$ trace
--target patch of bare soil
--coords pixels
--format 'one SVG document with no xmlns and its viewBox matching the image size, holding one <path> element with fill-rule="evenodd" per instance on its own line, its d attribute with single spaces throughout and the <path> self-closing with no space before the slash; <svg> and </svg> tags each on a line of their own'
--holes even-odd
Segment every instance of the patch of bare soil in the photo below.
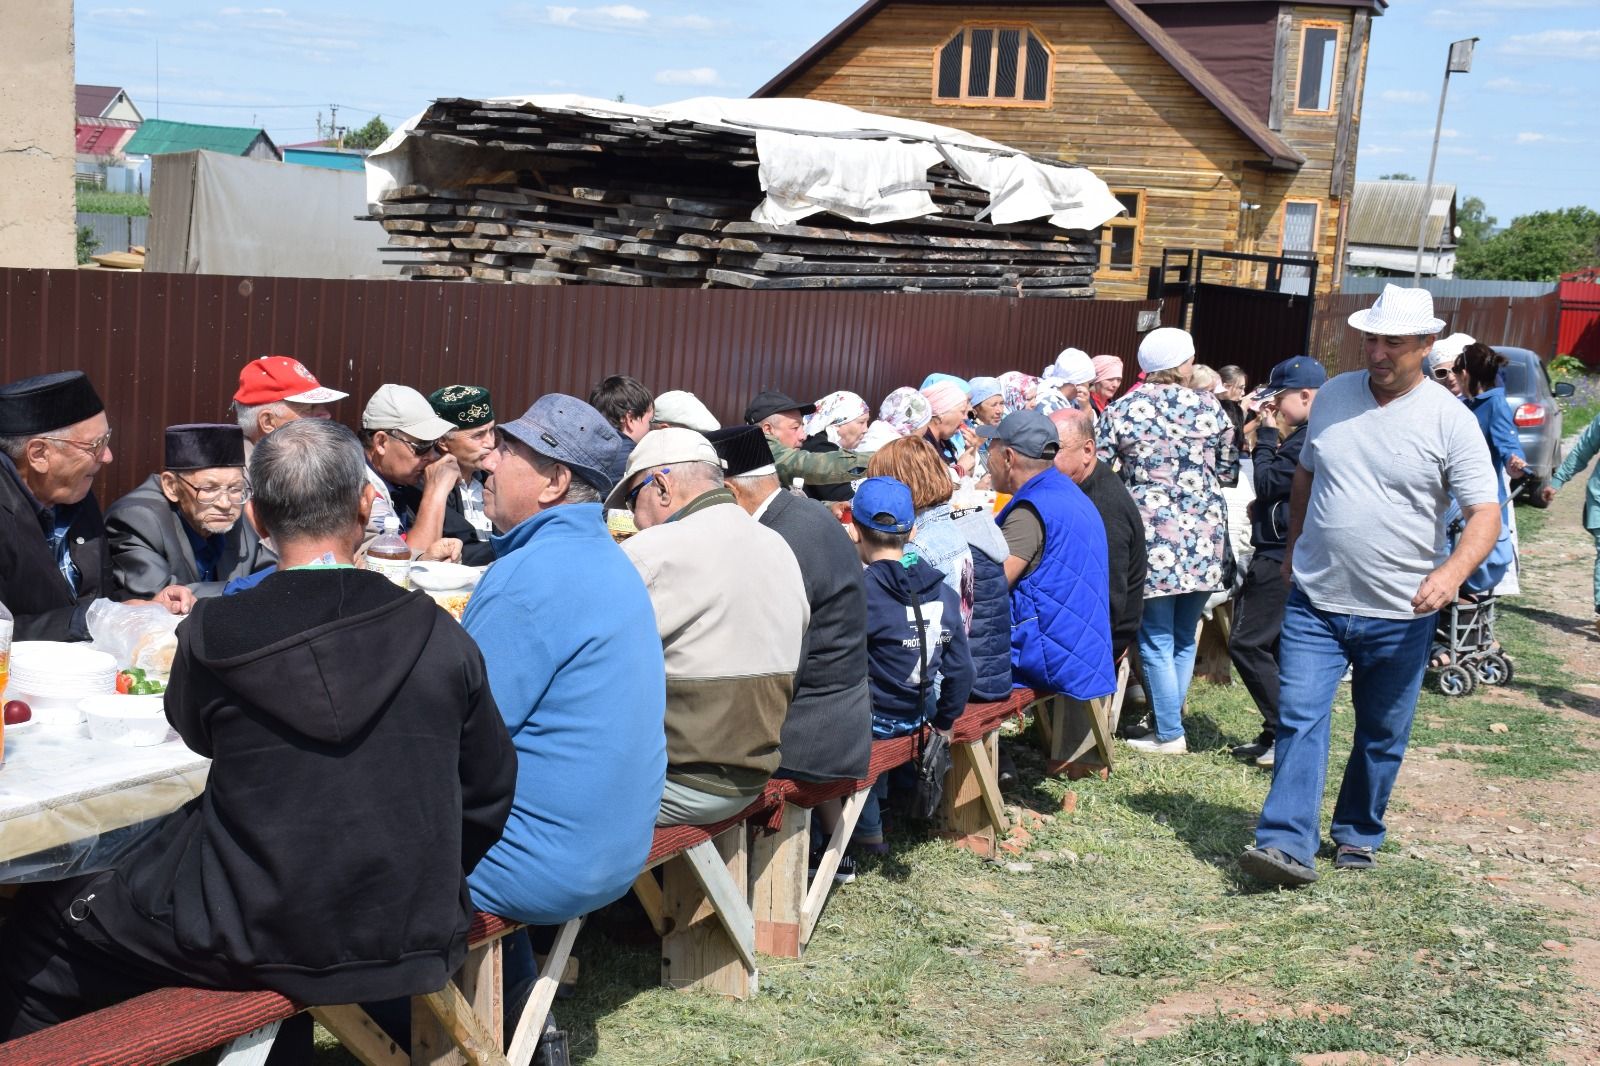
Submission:
<svg viewBox="0 0 1600 1066">
<path fill-rule="evenodd" d="M 1288 1004 L 1244 989 L 1224 989 L 1178 992 L 1163 998 L 1138 1015 L 1128 1019 L 1106 1034 L 1108 1041 L 1115 1046 L 1141 1043 L 1172 1035 L 1188 1027 L 1195 1019 L 1220 1013 L 1240 1021 L 1259 1024 L 1274 1018 L 1310 1018 L 1323 1021 L 1351 1016 L 1351 1008 L 1341 1004 L 1309 1003 Z"/>
<path fill-rule="evenodd" d="M 1396 792 L 1397 809 L 1389 818 L 1395 840 L 1419 856 L 1452 864 L 1461 875 L 1479 879 L 1518 900 L 1546 911 L 1568 934 L 1553 933 L 1542 950 L 1569 963 L 1575 983 L 1575 1010 L 1564 1022 L 1567 1037 L 1551 1049 L 1555 1060 L 1574 1064 L 1600 1062 L 1600 855 L 1600 773 L 1571 774 L 1559 780 L 1531 781 L 1492 778 L 1445 753 L 1420 749 L 1408 754 Z M 1581 679 L 1600 677 L 1600 641 L 1596 637 L 1590 588 L 1595 546 L 1581 524 L 1583 493 L 1576 483 L 1557 497 L 1541 535 L 1524 541 L 1522 549 L 1522 596 L 1515 602 L 1536 620 L 1541 644 L 1563 661 L 1569 673 Z M 1600 717 L 1600 686 L 1583 682 L 1557 702 L 1538 677 L 1521 677 L 1509 688 L 1479 692 L 1468 698 L 1545 706 L 1561 716 L 1590 723 Z"/>
</svg>

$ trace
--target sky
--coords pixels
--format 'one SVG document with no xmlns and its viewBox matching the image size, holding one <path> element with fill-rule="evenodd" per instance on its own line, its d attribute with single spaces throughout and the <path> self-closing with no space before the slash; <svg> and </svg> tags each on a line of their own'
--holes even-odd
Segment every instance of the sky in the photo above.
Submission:
<svg viewBox="0 0 1600 1066">
<path fill-rule="evenodd" d="M 146 116 L 214 124 L 263 126 L 279 145 L 313 140 L 337 103 L 339 124 L 355 130 L 377 113 L 392 127 L 439 97 L 577 93 L 651 104 L 704 95 L 748 96 L 856 8 L 860 0 L 662 0 L 561 4 L 467 0 L 452 7 L 404 0 L 267 0 L 277 6 L 231 6 L 193 0 L 76 1 L 76 63 L 79 82 L 124 86 Z M 1425 177 L 1448 45 L 1457 38 L 1480 37 L 1471 74 L 1452 76 L 1436 180 L 1457 184 L 1460 197 L 1479 196 L 1503 226 L 1520 214 L 1581 204 L 1600 208 L 1600 125 L 1593 73 L 1600 61 L 1600 0 L 1395 0 L 1374 25 L 1357 170 L 1362 179 L 1400 172 Z"/>
</svg>

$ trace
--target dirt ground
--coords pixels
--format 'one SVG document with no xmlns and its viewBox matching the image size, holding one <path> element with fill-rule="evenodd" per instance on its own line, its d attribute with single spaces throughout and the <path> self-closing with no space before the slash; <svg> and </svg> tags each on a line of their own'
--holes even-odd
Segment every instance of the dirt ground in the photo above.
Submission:
<svg viewBox="0 0 1600 1066">
<path fill-rule="evenodd" d="M 1600 1061 L 1600 855 L 1600 773 L 1576 773 L 1559 779 L 1529 781 L 1487 776 L 1441 749 L 1414 748 L 1407 756 L 1396 792 L 1397 810 L 1391 813 L 1392 839 L 1426 857 L 1455 865 L 1458 872 L 1548 911 L 1572 932 L 1571 936 L 1545 941 L 1543 949 L 1569 959 L 1576 982 L 1576 1010 L 1567 1025 L 1568 1040 L 1551 1051 L 1557 1061 L 1582 1064 Z M 1557 714 L 1581 720 L 1600 720 L 1600 674 L 1600 636 L 1595 631 L 1591 579 L 1595 548 L 1582 524 L 1583 481 L 1566 486 L 1552 505 L 1543 532 L 1521 544 L 1523 595 L 1514 602 L 1534 617 L 1541 641 L 1580 682 Z M 1539 697 L 1526 688 L 1479 690 L 1471 699 L 1535 704 Z"/>
</svg>

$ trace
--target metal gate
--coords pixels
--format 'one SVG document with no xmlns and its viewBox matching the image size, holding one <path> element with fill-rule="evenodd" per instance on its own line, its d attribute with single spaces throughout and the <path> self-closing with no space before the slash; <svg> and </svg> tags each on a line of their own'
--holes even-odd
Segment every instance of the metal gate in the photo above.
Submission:
<svg viewBox="0 0 1600 1066">
<path fill-rule="evenodd" d="M 1181 310 L 1176 321 L 1194 334 L 1199 360 L 1215 367 L 1234 363 L 1244 368 L 1253 383 L 1264 380 L 1273 365 L 1287 358 L 1309 353 L 1318 264 L 1315 259 L 1187 249 L 1165 249 L 1160 267 L 1151 269 L 1149 298 L 1177 302 Z M 1225 271 L 1234 279 L 1257 264 L 1266 267 L 1260 286 L 1217 277 Z"/>
</svg>

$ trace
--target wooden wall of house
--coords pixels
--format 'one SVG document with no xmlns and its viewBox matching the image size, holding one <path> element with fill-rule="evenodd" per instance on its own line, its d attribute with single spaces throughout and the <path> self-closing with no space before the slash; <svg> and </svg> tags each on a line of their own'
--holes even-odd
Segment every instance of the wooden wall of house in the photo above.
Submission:
<svg viewBox="0 0 1600 1066">
<path fill-rule="evenodd" d="M 880 12 L 783 90 L 782 95 L 832 100 L 854 107 L 958 127 L 1033 153 L 1089 166 L 1115 190 L 1143 190 L 1145 216 L 1137 270 L 1102 274 L 1096 280 L 1101 296 L 1143 298 L 1149 267 L 1160 265 L 1162 248 L 1199 248 L 1279 254 L 1286 199 L 1318 201 L 1319 290 L 1335 284 L 1340 209 L 1353 187 L 1356 115 L 1346 135 L 1349 160 L 1342 197 L 1331 197 L 1329 187 L 1338 135 L 1339 115 L 1294 115 L 1293 90 L 1298 78 L 1300 30 L 1307 21 L 1343 23 L 1335 97 L 1342 100 L 1352 18 L 1350 9 L 1285 5 L 1293 20 L 1287 51 L 1283 136 L 1310 160 L 1298 173 L 1247 165 L 1263 154 L 1114 12 L 1100 5 L 983 5 L 980 18 L 975 7 L 892 4 Z M 980 25 L 1020 24 L 1033 27 L 1055 52 L 1050 108 L 959 104 L 933 100 L 936 49 L 967 21 Z M 1241 200 L 1262 205 L 1257 211 L 1240 211 Z M 1362 52 L 1356 88 L 1366 65 Z"/>
</svg>

